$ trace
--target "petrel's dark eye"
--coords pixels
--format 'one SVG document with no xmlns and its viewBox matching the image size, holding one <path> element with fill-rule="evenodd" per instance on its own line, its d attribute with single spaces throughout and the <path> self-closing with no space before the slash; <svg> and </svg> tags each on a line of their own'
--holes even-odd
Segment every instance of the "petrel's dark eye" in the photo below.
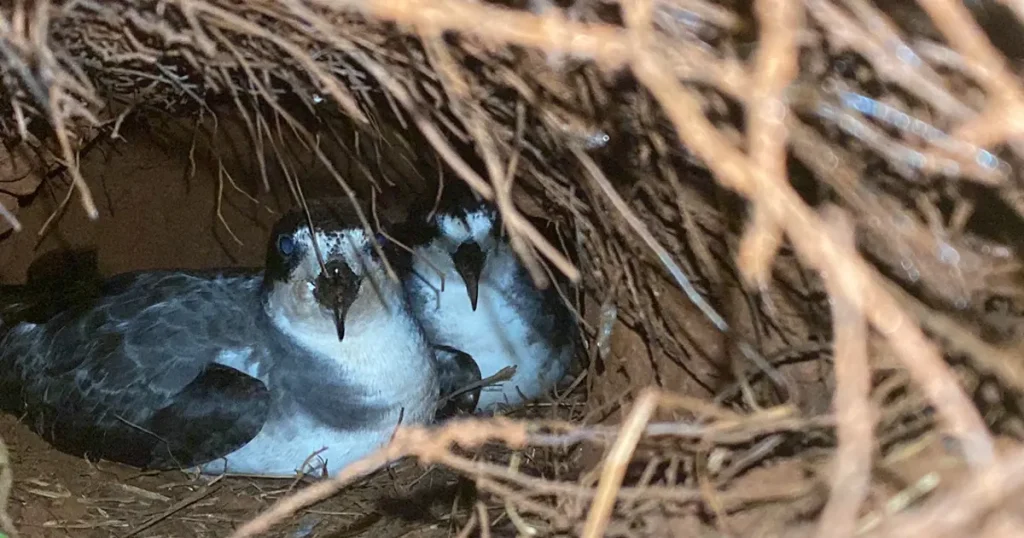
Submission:
<svg viewBox="0 0 1024 538">
<path fill-rule="evenodd" d="M 290 256 L 294 253 L 296 245 L 292 237 L 286 235 L 282 235 L 278 237 L 277 243 L 277 247 L 280 253 L 285 256 Z"/>
</svg>

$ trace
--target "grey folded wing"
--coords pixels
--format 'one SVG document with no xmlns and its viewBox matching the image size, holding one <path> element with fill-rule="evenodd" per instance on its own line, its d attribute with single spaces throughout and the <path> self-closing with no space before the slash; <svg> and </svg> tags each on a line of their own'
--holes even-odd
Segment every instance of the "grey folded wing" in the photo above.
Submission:
<svg viewBox="0 0 1024 538">
<path fill-rule="evenodd" d="M 6 332 L 0 350 L 0 397 L 6 409 L 24 415 L 31 427 L 62 450 L 146 468 L 190 467 L 221 457 L 244 445 L 260 431 L 268 413 L 271 398 L 263 382 L 238 370 L 214 363 L 220 353 L 240 349 L 257 349 L 262 330 L 258 325 L 258 280 L 251 276 L 229 276 L 174 272 L 124 274 L 109 281 L 84 301 L 47 316 L 36 326 L 25 323 Z"/>
</svg>

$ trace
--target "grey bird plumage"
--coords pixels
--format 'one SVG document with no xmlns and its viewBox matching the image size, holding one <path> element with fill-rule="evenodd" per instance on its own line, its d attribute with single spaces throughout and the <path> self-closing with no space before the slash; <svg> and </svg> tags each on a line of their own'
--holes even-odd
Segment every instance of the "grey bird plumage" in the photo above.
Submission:
<svg viewBox="0 0 1024 538">
<path fill-rule="evenodd" d="M 314 229 L 312 235 L 301 210 L 287 213 L 274 225 L 264 270 L 150 271 L 76 281 L 43 277 L 23 286 L 0 286 L 0 404 L 61 450 L 150 469 L 200 468 L 205 472 L 273 476 L 292 476 L 308 458 L 330 474 L 387 442 L 397 425 L 430 422 L 436 410 L 440 388 L 435 354 L 411 313 L 401 286 L 390 280 L 346 199 L 309 203 Z M 324 275 L 312 244 L 315 240 L 330 274 Z M 402 253 L 388 248 L 389 258 Z"/>
</svg>

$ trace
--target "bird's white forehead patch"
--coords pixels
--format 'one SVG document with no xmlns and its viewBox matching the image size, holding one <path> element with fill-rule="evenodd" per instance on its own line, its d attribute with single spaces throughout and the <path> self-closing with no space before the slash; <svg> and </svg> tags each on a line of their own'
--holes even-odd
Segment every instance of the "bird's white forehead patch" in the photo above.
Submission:
<svg viewBox="0 0 1024 538">
<path fill-rule="evenodd" d="M 460 244 L 472 240 L 478 243 L 485 243 L 493 228 L 495 221 L 493 212 L 483 209 L 468 214 L 464 217 L 451 215 L 439 215 L 438 224 L 441 234 L 450 239 L 453 243 Z"/>
<path fill-rule="evenodd" d="M 339 258 L 344 260 L 349 267 L 355 274 L 360 275 L 365 273 L 364 267 L 372 261 L 373 254 L 370 247 L 371 243 L 363 229 L 351 229 L 330 231 L 318 230 L 312 235 L 308 227 L 301 227 L 291 235 L 297 246 L 303 247 L 303 259 L 301 264 L 309 266 L 309 272 L 316 275 L 320 273 L 319 261 L 313 246 L 313 238 L 315 238 L 325 263 Z"/>
</svg>

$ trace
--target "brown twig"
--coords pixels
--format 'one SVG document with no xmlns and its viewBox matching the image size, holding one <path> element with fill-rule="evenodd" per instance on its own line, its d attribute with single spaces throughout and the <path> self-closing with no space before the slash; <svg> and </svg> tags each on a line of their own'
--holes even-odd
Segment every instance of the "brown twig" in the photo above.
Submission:
<svg viewBox="0 0 1024 538">
<path fill-rule="evenodd" d="M 863 259 L 840 251 L 823 230 L 822 224 L 789 186 L 779 185 L 766 174 L 749 163 L 705 118 L 696 99 L 671 78 L 669 69 L 646 46 L 638 46 L 632 61 L 633 71 L 661 104 L 673 122 L 681 141 L 701 157 L 724 186 L 761 201 L 777 222 L 783 223 L 787 234 L 804 261 L 815 270 L 833 272 L 840 283 L 841 293 L 849 300 L 862 300 L 865 314 L 876 329 L 884 334 L 945 420 L 947 425 L 963 444 L 964 453 L 972 465 L 984 465 L 993 458 L 992 440 L 978 413 L 938 354 L 936 346 L 927 340 L 915 323 L 875 281 L 876 276 Z"/>
<path fill-rule="evenodd" d="M 694 287 L 668 251 L 655 239 L 646 226 L 629 207 L 617 192 L 591 157 L 577 148 L 571 149 L 590 177 L 634 231 L 655 254 L 666 269 L 694 305 L 698 307 L 707 318 L 720 330 L 724 331 L 728 329 L 728 325 L 724 319 L 700 294 Z"/>
<path fill-rule="evenodd" d="M 20 232 L 22 229 L 22 225 L 15 215 L 2 204 L 0 204 L 0 218 L 4 219 L 11 227 L 15 232 Z"/>
<path fill-rule="evenodd" d="M 13 484 L 13 475 L 11 467 L 10 454 L 6 442 L 0 438 L 0 529 L 10 538 L 18 538 L 19 534 L 15 525 L 8 512 L 8 507 Z"/>
<path fill-rule="evenodd" d="M 863 535 L 867 538 L 881 538 L 915 536 L 956 537 L 971 535 L 968 526 L 973 525 L 982 515 L 991 510 L 1024 487 L 1024 449 L 1016 448 L 976 472 L 963 484 L 957 488 L 940 494 L 920 508 L 891 517 L 874 531 Z"/>
<path fill-rule="evenodd" d="M 202 489 L 176 503 L 172 506 L 160 513 L 148 519 L 128 533 L 122 538 L 129 538 L 138 534 L 150 528 L 178 512 L 194 504 L 217 491 L 223 486 L 219 484 L 212 483 Z M 214 480 L 221 480 L 219 478 Z"/>
<path fill-rule="evenodd" d="M 836 385 L 834 402 L 837 425 L 838 444 L 831 483 L 831 496 L 818 524 L 818 538 L 847 538 L 855 534 L 858 511 L 867 496 L 871 476 L 875 412 L 870 405 L 871 371 L 867 356 L 868 332 L 860 304 L 844 297 L 836 288 L 835 275 L 825 273 L 826 287 L 833 298 L 834 354 Z M 850 251 L 854 250 L 854 231 L 849 217 L 833 206 L 828 208 L 824 218 L 837 245 Z"/>
<path fill-rule="evenodd" d="M 616 498 L 616 494 L 621 485 L 627 468 L 645 427 L 650 420 L 658 405 L 658 393 L 652 390 L 646 390 L 637 399 L 631 412 L 623 423 L 620 435 L 604 460 L 603 467 L 596 494 L 581 534 L 584 538 L 595 538 L 603 536 Z"/>
<path fill-rule="evenodd" d="M 803 25 L 803 8 L 796 2 L 787 0 L 775 1 L 762 0 L 755 3 L 755 12 L 764 31 L 759 47 L 751 80 L 752 86 L 748 93 L 747 112 L 748 131 L 747 142 L 751 159 L 778 183 L 786 180 L 786 150 L 788 135 L 785 119 L 789 111 L 783 99 L 783 92 L 797 74 L 797 38 Z M 737 256 L 739 268 L 747 283 L 764 289 L 769 279 L 773 260 L 783 240 L 781 228 L 770 216 L 755 196 L 752 211 L 754 215 L 740 240 Z"/>
<path fill-rule="evenodd" d="M 232 533 L 230 538 L 245 538 L 257 535 L 267 531 L 274 525 L 303 507 L 330 496 L 349 484 L 385 466 L 388 462 L 396 460 L 405 455 L 406 448 L 393 441 L 387 446 L 345 468 L 333 479 L 319 482 L 303 489 L 294 494 L 275 503 L 270 510 L 247 522 Z"/>
</svg>

